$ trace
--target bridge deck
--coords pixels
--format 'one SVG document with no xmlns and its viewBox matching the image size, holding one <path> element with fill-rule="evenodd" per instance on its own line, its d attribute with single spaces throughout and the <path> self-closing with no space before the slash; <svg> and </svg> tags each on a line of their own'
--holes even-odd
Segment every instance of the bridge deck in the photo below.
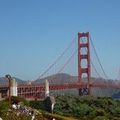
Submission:
<svg viewBox="0 0 120 120">
<path fill-rule="evenodd" d="M 18 96 L 22 96 L 27 98 L 28 97 L 39 97 L 41 93 L 43 93 L 45 91 L 45 87 L 44 84 L 39 84 L 37 85 L 18 85 L 18 89 L 17 87 L 18 92 Z M 84 88 L 88 88 L 88 87 L 87 83 L 83 83 L 82 85 L 78 83 L 66 83 L 62 84 L 50 84 L 49 89 L 52 90 L 56 90 L 71 89 L 75 89 Z M 120 89 L 120 83 L 116 83 L 118 84 L 111 82 L 112 83 L 102 82 L 95 82 L 91 84 L 91 87 L 94 88 L 107 88 Z M 4 92 L 3 93 L 9 90 L 8 87 L 8 85 L 1 85 L 0 88 L 0 92 Z"/>
</svg>

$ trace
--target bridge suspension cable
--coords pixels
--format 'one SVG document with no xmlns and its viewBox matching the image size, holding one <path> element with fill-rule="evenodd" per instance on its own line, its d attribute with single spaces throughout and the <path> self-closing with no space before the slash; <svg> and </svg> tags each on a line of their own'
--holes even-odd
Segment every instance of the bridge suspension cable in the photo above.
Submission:
<svg viewBox="0 0 120 120">
<path fill-rule="evenodd" d="M 61 73 L 70 62 L 72 60 L 76 54 L 77 52 L 77 48 L 73 53 L 62 66 L 58 71 L 58 72 L 55 73 L 57 74 Z M 57 76 L 53 76 L 52 80 L 54 81 L 55 80 Z"/>
<path fill-rule="evenodd" d="M 74 57 L 77 52 L 77 48 L 66 62 L 61 68 L 58 72 L 59 73 L 65 68 Z"/>
<path fill-rule="evenodd" d="M 60 60 L 64 55 L 71 47 L 76 39 L 76 36 L 70 43 L 68 46 L 60 55 L 48 68 L 40 75 L 38 79 L 39 79 L 45 75 L 59 60 L 60 62 Z"/>
<path fill-rule="evenodd" d="M 96 67 L 92 61 L 91 57 L 90 59 L 90 62 L 94 71 L 95 71 L 99 78 L 101 78 L 100 74 L 99 73 L 96 68 Z M 83 39 L 80 40 L 84 43 Z M 87 48 L 85 50 L 87 53 Z"/>
<path fill-rule="evenodd" d="M 93 48 L 96 56 L 99 64 L 106 79 L 108 79 L 108 77 L 103 67 L 99 58 L 95 47 L 91 38 L 91 35 L 90 37 L 90 41 Z"/>
<path fill-rule="evenodd" d="M 94 69 L 99 78 L 101 78 L 100 74 L 99 73 L 96 68 L 91 59 L 90 58 L 92 67 Z"/>
</svg>

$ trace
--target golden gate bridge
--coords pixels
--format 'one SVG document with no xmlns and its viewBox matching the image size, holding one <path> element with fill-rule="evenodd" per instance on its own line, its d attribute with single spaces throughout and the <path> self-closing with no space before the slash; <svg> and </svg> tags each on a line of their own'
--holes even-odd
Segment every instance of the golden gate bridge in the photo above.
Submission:
<svg viewBox="0 0 120 120">
<path fill-rule="evenodd" d="M 94 70 L 99 77 L 101 77 L 94 64 L 94 63 L 91 58 L 91 53 L 90 44 L 91 42 L 91 46 L 92 46 L 98 61 L 98 62 L 105 77 L 108 78 L 102 65 L 95 48 L 90 36 L 89 32 L 85 32 L 87 33 L 78 33 L 77 37 L 78 45 L 77 49 L 70 57 L 67 61 L 58 72 L 59 73 L 63 70 L 73 57 L 77 51 L 77 60 L 75 61 L 78 61 L 77 67 L 78 69 L 78 80 L 71 83 L 63 83 L 59 84 L 51 83 L 49 87 L 50 90 L 56 90 L 73 89 L 78 89 L 79 93 L 79 95 L 92 95 L 92 89 L 95 88 L 102 88 L 100 89 L 107 88 L 120 89 L 120 83 L 111 82 L 107 81 L 92 81 L 91 76 L 91 68 L 94 69 Z M 18 96 L 24 97 L 26 98 L 30 98 L 39 99 L 41 95 L 40 95 L 44 90 L 45 92 L 45 85 L 43 84 L 34 84 L 34 81 L 33 84 L 25 84 L 19 85 L 17 86 L 17 90 Z M 61 58 L 66 52 L 73 43 L 74 42 L 73 40 L 70 44 L 60 56 L 55 60 L 53 64 L 52 64 L 40 75 L 39 79 L 47 73 L 50 69 L 54 67 L 54 66 Z M 8 92 L 9 88 L 7 85 L 1 86 L 0 87 L 0 91 L 1 93 L 5 93 Z M 84 80 L 84 75 L 86 75 L 86 79 L 88 80 Z M 85 63 L 85 65 L 82 64 Z"/>
</svg>

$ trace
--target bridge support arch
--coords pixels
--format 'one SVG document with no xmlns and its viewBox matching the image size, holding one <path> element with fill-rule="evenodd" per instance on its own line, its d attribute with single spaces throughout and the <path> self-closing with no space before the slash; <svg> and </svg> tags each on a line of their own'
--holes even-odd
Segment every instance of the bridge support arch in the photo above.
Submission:
<svg viewBox="0 0 120 120">
<path fill-rule="evenodd" d="M 91 95 L 91 72 L 90 57 L 90 46 L 89 41 L 90 35 L 89 37 L 89 32 L 85 33 L 78 33 L 78 81 L 81 85 L 82 86 L 79 90 L 79 95 Z M 84 66 L 82 62 L 84 59 L 86 62 L 86 66 Z M 83 84 L 83 81 L 84 80 L 86 79 L 88 80 L 84 81 L 84 83 L 86 83 L 85 87 Z M 86 74 L 86 78 L 83 78 L 83 75 Z"/>
</svg>

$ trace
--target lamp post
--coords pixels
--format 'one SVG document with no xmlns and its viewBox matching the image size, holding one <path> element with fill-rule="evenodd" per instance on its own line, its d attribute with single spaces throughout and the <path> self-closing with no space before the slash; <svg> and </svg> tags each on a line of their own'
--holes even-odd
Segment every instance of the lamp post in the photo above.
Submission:
<svg viewBox="0 0 120 120">
<path fill-rule="evenodd" d="M 6 76 L 5 74 L 5 78 L 9 81 L 9 103 L 11 107 L 11 82 L 12 78 L 8 73 Z"/>
</svg>

